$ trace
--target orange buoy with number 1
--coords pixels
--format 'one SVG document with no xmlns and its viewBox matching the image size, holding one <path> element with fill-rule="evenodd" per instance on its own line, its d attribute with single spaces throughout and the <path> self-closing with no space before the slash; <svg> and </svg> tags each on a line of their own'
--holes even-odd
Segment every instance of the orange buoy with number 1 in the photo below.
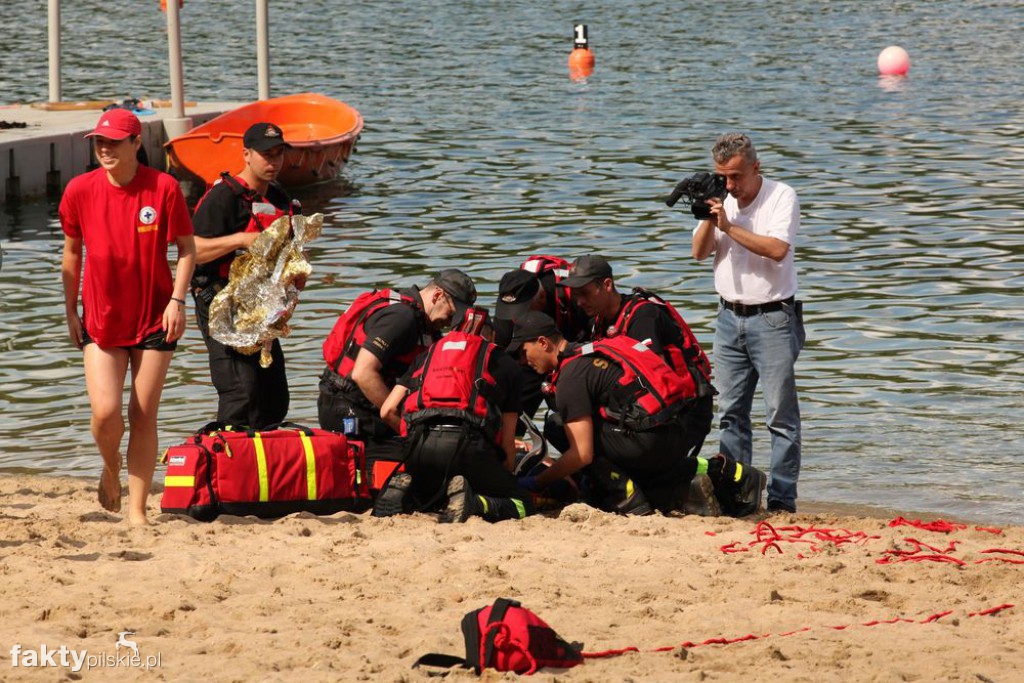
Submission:
<svg viewBox="0 0 1024 683">
<path fill-rule="evenodd" d="M 574 47 L 569 57 L 568 64 L 570 76 L 573 80 L 579 80 L 587 77 L 592 74 L 595 63 L 594 57 L 589 48 L 587 25 L 582 24 L 574 25 Z"/>
</svg>

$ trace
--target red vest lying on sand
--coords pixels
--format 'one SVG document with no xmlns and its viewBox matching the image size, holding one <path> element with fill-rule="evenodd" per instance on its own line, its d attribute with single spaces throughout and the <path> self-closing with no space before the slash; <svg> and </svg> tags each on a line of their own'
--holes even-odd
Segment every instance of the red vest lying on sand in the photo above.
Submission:
<svg viewBox="0 0 1024 683">
<path fill-rule="evenodd" d="M 233 429 L 217 423 L 211 423 L 197 432 L 184 443 L 167 449 L 162 459 L 167 465 L 164 493 L 161 502 L 161 512 L 185 514 L 203 521 L 212 520 L 220 514 L 249 515 L 271 518 L 302 511 L 325 515 L 341 511 L 363 512 L 372 504 L 362 442 L 348 440 L 343 434 L 286 423 L 274 428 L 259 430 Z"/>
</svg>

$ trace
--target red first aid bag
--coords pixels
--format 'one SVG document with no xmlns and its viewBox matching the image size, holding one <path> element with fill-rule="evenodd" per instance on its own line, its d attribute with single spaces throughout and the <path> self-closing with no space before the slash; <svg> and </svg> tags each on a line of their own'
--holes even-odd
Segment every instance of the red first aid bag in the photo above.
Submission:
<svg viewBox="0 0 1024 683">
<path fill-rule="evenodd" d="M 168 448 L 162 459 L 167 466 L 161 512 L 185 514 L 203 521 L 212 520 L 220 514 L 249 515 L 271 518 L 302 511 L 325 515 L 341 511 L 365 512 L 372 504 L 362 442 L 347 440 L 343 434 L 287 423 L 261 430 L 232 429 L 216 422 L 199 430 L 183 444 Z"/>
<path fill-rule="evenodd" d="M 544 667 L 571 668 L 583 662 L 582 644 L 567 642 L 537 615 L 514 600 L 498 598 L 493 605 L 475 610 L 465 615 L 461 625 L 467 654 L 464 659 L 450 655 L 434 654 L 423 655 L 412 668 L 424 666 L 445 668 L 455 666 L 471 668 L 478 674 L 487 668 L 529 675 Z"/>
</svg>

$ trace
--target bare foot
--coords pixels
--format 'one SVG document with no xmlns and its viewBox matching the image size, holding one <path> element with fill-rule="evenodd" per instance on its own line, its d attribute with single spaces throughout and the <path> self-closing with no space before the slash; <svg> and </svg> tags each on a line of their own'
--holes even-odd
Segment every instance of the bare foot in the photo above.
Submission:
<svg viewBox="0 0 1024 683">
<path fill-rule="evenodd" d="M 101 506 L 106 510 L 113 512 L 119 512 L 121 508 L 121 487 L 120 483 L 119 472 L 114 472 L 105 467 L 98 484 L 98 499 Z"/>
<path fill-rule="evenodd" d="M 144 513 L 129 512 L 128 517 L 128 521 L 129 525 L 138 527 L 143 526 L 148 526 L 150 523 L 148 519 Z"/>
</svg>

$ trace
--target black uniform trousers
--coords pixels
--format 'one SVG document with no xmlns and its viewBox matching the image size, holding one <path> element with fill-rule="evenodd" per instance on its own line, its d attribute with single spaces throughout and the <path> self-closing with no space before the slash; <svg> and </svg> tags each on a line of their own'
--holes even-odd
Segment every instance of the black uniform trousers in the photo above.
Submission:
<svg viewBox="0 0 1024 683">
<path fill-rule="evenodd" d="M 268 368 L 262 368 L 259 363 L 260 353 L 249 355 L 240 353 L 209 336 L 209 303 L 212 297 L 206 297 L 200 292 L 193 291 L 198 326 L 208 351 L 211 379 L 218 393 L 217 420 L 226 424 L 247 426 L 256 430 L 284 421 L 288 412 L 290 397 L 286 374 L 285 359 L 278 339 L 274 339 L 271 349 L 272 363 Z"/>
<path fill-rule="evenodd" d="M 689 455 L 694 451 L 696 437 L 685 431 L 681 420 L 651 430 L 639 431 L 624 430 L 607 421 L 594 420 L 594 458 L 592 464 L 579 471 L 581 487 L 586 503 L 607 511 L 617 511 L 620 505 L 630 498 L 631 490 L 637 487 L 653 508 L 665 512 L 675 509 L 684 488 L 688 487 L 696 472 L 697 460 Z M 569 445 L 564 426 L 558 413 L 550 412 L 545 422 L 545 436 L 559 450 L 567 450 Z"/>
<path fill-rule="evenodd" d="M 457 475 L 464 476 L 474 494 L 494 498 L 514 499 L 522 504 L 525 516 L 534 512 L 531 494 L 519 486 L 514 475 L 503 466 L 504 457 L 499 448 L 478 430 L 461 426 L 432 425 L 415 429 L 408 438 L 405 468 L 412 477 L 410 508 L 417 509 L 425 505 L 424 511 L 436 509 L 445 505 L 447 483 Z"/>
</svg>

